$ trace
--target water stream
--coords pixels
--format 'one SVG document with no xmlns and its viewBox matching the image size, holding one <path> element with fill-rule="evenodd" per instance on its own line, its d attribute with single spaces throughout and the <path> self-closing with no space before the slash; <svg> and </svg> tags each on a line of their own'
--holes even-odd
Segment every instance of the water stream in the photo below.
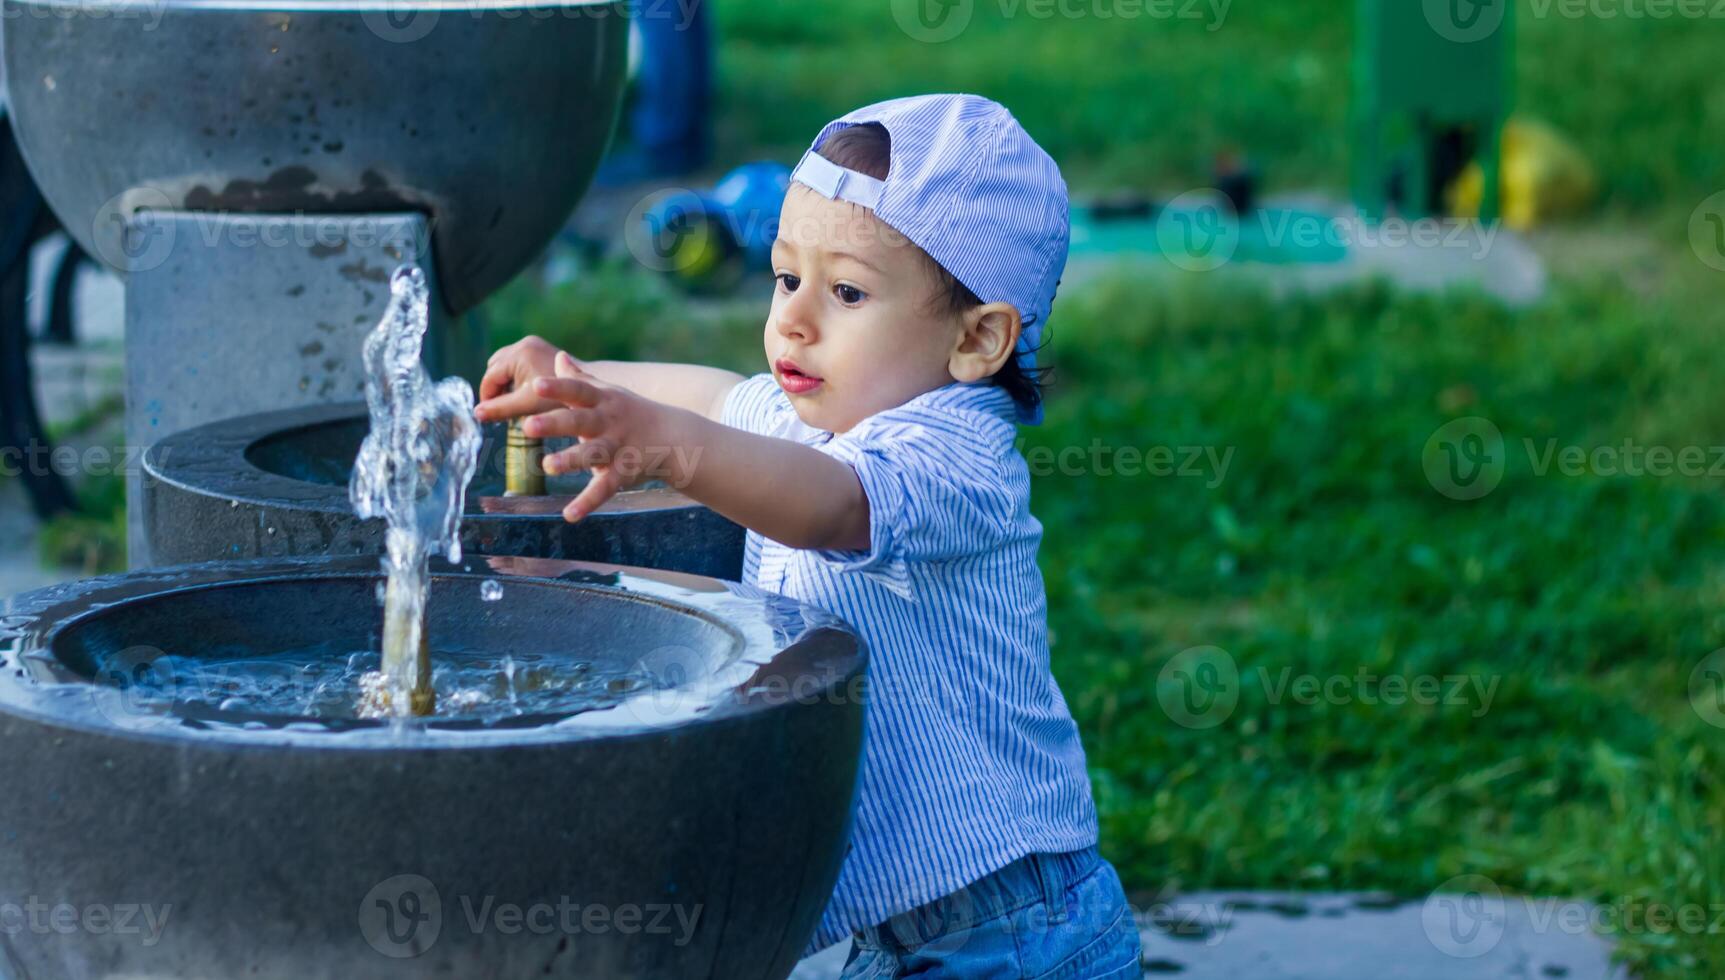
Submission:
<svg viewBox="0 0 1725 980">
<path fill-rule="evenodd" d="M 475 395 L 467 381 L 454 377 L 432 382 L 420 357 L 429 321 L 429 292 L 423 270 L 408 264 L 392 274 L 389 307 L 367 340 L 363 351 L 370 429 L 355 463 L 348 492 L 359 517 L 385 519 L 388 528 L 382 565 L 386 574 L 381 671 L 362 679 L 361 716 L 429 715 L 436 709 L 428 647 L 424 629 L 429 556 L 444 553 L 452 563 L 460 561 L 459 529 L 467 486 L 474 473 L 483 436 L 473 414 Z"/>
</svg>

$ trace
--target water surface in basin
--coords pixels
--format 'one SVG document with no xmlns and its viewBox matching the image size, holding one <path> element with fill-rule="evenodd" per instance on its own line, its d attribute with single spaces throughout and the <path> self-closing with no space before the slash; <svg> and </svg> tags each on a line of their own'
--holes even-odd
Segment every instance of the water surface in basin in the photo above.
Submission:
<svg viewBox="0 0 1725 980">
<path fill-rule="evenodd" d="M 18 673 L 32 672 L 68 696 L 87 698 L 111 724 L 152 728 L 179 720 L 222 729 L 295 726 L 327 731 L 376 726 L 384 713 L 366 704 L 380 664 L 379 643 L 384 618 L 377 596 L 383 577 L 376 574 L 226 582 L 95 606 L 64 622 L 39 650 L 5 665 Z M 517 577 L 433 575 L 427 622 L 436 712 L 424 722 L 475 731 L 567 724 L 604 715 L 624 725 L 657 724 L 698 713 L 724 689 L 734 686 L 743 637 L 733 628 L 699 609 L 602 586 Z"/>
<path fill-rule="evenodd" d="M 337 643 L 322 643 L 311 647 L 260 654 L 250 650 L 205 650 L 195 655 L 117 650 L 96 656 L 96 678 L 123 690 L 129 710 L 211 719 L 252 715 L 340 720 L 389 717 L 378 683 L 382 657 L 374 650 L 347 650 Z M 673 671 L 654 671 L 648 664 L 585 660 L 556 652 L 524 651 L 499 655 L 493 650 L 432 648 L 433 679 L 438 715 L 489 724 L 538 716 L 563 716 L 615 706 L 638 692 L 667 688 L 681 681 Z"/>
</svg>

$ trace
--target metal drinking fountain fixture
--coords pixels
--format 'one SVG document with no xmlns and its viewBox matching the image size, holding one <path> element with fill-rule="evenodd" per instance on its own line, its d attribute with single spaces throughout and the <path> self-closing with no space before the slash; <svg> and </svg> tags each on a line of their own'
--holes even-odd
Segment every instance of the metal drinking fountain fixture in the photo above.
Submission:
<svg viewBox="0 0 1725 980">
<path fill-rule="evenodd" d="M 588 186 L 615 123 L 625 73 L 627 16 L 623 3 L 586 0 L 149 0 L 5 0 L 4 59 L 18 142 L 43 195 L 81 246 L 125 277 L 127 441 L 142 450 L 193 426 L 259 413 L 306 409 L 363 398 L 360 345 L 385 308 L 388 272 L 407 260 L 425 267 L 436 297 L 425 357 L 433 374 L 477 377 L 486 347 L 460 316 L 529 264 L 554 235 Z M 136 473 L 128 485 L 129 544 L 134 568 L 207 555 L 176 546 L 157 556 Z M 640 563 L 626 553 L 554 555 Z"/>
</svg>

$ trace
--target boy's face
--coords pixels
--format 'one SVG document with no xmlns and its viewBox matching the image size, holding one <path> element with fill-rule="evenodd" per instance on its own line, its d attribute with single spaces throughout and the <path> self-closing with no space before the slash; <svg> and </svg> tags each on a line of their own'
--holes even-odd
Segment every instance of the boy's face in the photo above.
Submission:
<svg viewBox="0 0 1725 980">
<path fill-rule="evenodd" d="M 773 258 L 775 281 L 774 299 L 765 328 L 765 351 L 770 369 L 806 425 L 842 434 L 864 419 L 953 381 L 948 365 L 964 329 L 961 316 L 945 314 L 936 299 L 937 279 L 919 248 L 860 206 L 831 199 L 793 182 L 784 203 Z"/>
</svg>

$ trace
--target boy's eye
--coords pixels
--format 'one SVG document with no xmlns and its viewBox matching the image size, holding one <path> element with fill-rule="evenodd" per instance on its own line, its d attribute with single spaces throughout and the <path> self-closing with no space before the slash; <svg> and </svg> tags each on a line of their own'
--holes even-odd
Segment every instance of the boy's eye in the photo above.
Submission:
<svg viewBox="0 0 1725 980">
<path fill-rule="evenodd" d="M 784 273 L 775 276 L 776 281 L 787 293 L 791 292 L 795 292 L 800 284 L 800 279 L 792 274 Z"/>
<path fill-rule="evenodd" d="M 834 287 L 835 294 L 845 305 L 855 305 L 861 302 L 866 296 L 860 289 L 849 285 L 841 284 Z"/>
</svg>

